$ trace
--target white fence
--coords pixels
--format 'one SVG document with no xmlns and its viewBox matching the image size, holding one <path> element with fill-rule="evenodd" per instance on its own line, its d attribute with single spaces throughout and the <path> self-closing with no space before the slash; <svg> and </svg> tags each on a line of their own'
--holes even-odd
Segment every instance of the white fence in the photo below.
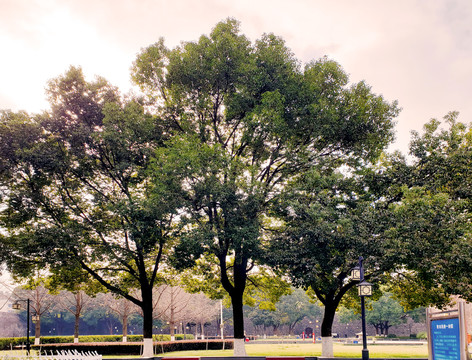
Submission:
<svg viewBox="0 0 472 360">
<path fill-rule="evenodd" d="M 4 355 L 0 357 L 0 360 L 102 360 L 102 355 L 100 355 L 96 352 L 80 352 L 76 350 L 70 351 L 57 351 L 55 354 L 51 351 L 49 355 L 46 351 L 44 354 L 31 355 L 17 354 L 12 353 Z"/>
</svg>

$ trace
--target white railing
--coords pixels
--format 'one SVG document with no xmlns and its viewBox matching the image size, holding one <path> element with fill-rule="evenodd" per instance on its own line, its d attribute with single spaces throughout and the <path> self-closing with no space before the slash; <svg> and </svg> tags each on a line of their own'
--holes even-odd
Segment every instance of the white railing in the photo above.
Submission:
<svg viewBox="0 0 472 360">
<path fill-rule="evenodd" d="M 58 351 L 54 354 L 51 350 L 50 355 L 46 352 L 42 354 L 32 355 L 18 354 L 12 353 L 0 356 L 0 360 L 102 360 L 102 355 L 100 355 L 96 352 L 80 352 L 76 350 L 70 350 L 66 351 Z"/>
</svg>

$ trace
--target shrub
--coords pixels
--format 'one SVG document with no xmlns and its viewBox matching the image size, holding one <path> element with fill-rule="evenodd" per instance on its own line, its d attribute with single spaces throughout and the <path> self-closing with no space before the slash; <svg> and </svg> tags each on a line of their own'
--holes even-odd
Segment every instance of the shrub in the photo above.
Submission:
<svg viewBox="0 0 472 360">
<path fill-rule="evenodd" d="M 116 343 L 120 346 L 122 344 L 128 345 L 128 343 L 134 343 L 142 342 L 144 336 L 140 335 L 127 335 L 127 343 L 122 343 L 122 335 L 88 335 L 86 336 L 79 336 L 79 344 L 86 344 L 89 346 L 94 346 L 91 343 L 103 343 L 107 343 L 106 346 L 110 346 L 111 342 Z M 44 349 L 49 345 L 53 345 L 56 347 L 61 344 L 73 344 L 74 338 L 73 336 L 41 336 L 41 348 Z M 0 350 L 8 350 L 26 344 L 26 337 L 13 337 L 9 338 L 0 338 Z M 170 342 L 170 335 L 166 334 L 155 334 L 153 337 L 153 341 Z M 185 335 L 186 340 L 193 340 L 194 336 L 190 333 Z M 176 340 L 183 340 L 183 334 L 176 334 Z M 34 337 L 30 337 L 30 344 L 34 344 Z M 133 348 L 132 353 L 140 354 L 138 353 L 140 352 Z M 127 348 L 122 350 L 127 352 L 123 354 L 129 354 Z M 141 346 L 138 344 L 129 344 L 132 346 Z M 208 342 L 204 340 L 203 343 Z"/>
<path fill-rule="evenodd" d="M 75 344 L 71 343 L 65 344 L 49 344 L 33 345 L 31 349 L 37 350 L 43 352 L 53 352 L 55 353 L 59 351 L 76 350 L 80 352 L 87 352 L 96 351 L 100 354 L 105 355 L 140 355 L 142 346 L 140 343 L 117 343 L 103 342 L 101 343 L 81 343 Z"/>
<path fill-rule="evenodd" d="M 418 332 L 417 337 L 419 339 L 427 339 L 427 333 L 424 331 L 420 331 L 422 332 Z"/>
<path fill-rule="evenodd" d="M 0 350 L 8 350 L 15 347 L 23 345 L 27 344 L 26 343 L 27 338 L 25 337 L 13 337 L 9 338 L 0 338 Z M 30 338 L 30 344 L 34 343 L 34 338 Z"/>
<path fill-rule="evenodd" d="M 74 337 L 72 336 L 42 336 L 41 339 L 40 338 L 42 344 L 46 344 L 65 343 L 72 343 L 74 339 Z"/>
<path fill-rule="evenodd" d="M 86 352 L 95 351 L 102 355 L 140 355 L 142 351 L 142 343 L 103 343 L 90 343 L 68 344 L 51 344 L 33 345 L 32 349 L 40 351 L 54 352 L 68 350 L 76 350 L 82 352 Z M 189 341 L 161 342 L 154 344 L 154 350 L 155 354 L 174 351 L 197 350 L 217 350 L 223 348 L 223 344 L 222 340 L 199 340 L 197 341 L 191 340 Z M 233 348 L 233 340 L 225 340 L 224 348 L 227 349 Z"/>
</svg>

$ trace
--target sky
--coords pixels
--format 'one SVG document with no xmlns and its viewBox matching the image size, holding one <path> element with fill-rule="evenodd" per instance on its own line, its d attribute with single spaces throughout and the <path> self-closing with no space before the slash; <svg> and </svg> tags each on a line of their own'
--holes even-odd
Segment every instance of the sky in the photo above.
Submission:
<svg viewBox="0 0 472 360">
<path fill-rule="evenodd" d="M 340 64 L 349 75 L 352 83 L 365 80 L 374 93 L 381 94 L 389 101 L 398 100 L 402 111 L 396 120 L 397 141 L 389 148 L 407 153 L 411 130 L 421 131 L 423 125 L 432 118 L 440 119 L 451 111 L 460 111 L 459 120 L 468 124 L 472 119 L 472 0 L 356 0 L 100 0 L 0 0 L 0 109 L 23 110 L 34 113 L 49 109 L 44 90 L 49 80 L 65 73 L 71 65 L 80 66 L 91 81 L 97 75 L 102 76 L 125 92 L 130 90 L 130 68 L 140 50 L 164 37 L 167 47 L 174 48 L 182 41 L 196 41 L 200 35 L 209 33 L 216 23 L 230 17 L 240 20 L 242 32 L 253 41 L 261 37 L 262 33 L 273 33 L 283 38 L 302 64 L 326 55 Z"/>
</svg>

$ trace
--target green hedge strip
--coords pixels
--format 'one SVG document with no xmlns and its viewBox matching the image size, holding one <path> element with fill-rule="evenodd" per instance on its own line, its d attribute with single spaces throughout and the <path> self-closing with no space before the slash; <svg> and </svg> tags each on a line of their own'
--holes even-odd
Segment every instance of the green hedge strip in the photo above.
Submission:
<svg viewBox="0 0 472 360">
<path fill-rule="evenodd" d="M 79 336 L 79 343 L 98 343 L 111 342 L 122 343 L 122 335 L 85 335 L 83 336 Z M 26 344 L 26 337 L 12 337 L 8 338 L 0 338 L 0 350 L 8 350 Z M 71 336 L 43 336 L 41 339 L 41 345 L 50 344 L 66 344 L 73 343 L 75 337 Z M 162 334 L 157 334 L 152 336 L 154 341 L 170 341 L 171 339 L 170 335 Z M 141 335 L 127 335 L 127 342 L 143 342 L 143 336 Z M 183 340 L 183 334 L 176 334 L 175 336 L 176 340 Z M 185 337 L 188 340 L 193 340 L 195 336 L 186 334 Z M 30 343 L 34 345 L 34 337 L 30 337 Z"/>
<path fill-rule="evenodd" d="M 33 345 L 32 349 L 44 352 L 53 352 L 67 350 L 76 350 L 82 352 L 96 351 L 98 354 L 105 355 L 140 355 L 142 351 L 142 343 L 109 343 L 90 343 L 68 344 L 55 344 Z M 168 341 L 164 342 L 158 342 L 154 343 L 154 353 L 158 354 L 175 351 L 198 350 L 218 350 L 223 348 L 223 340 L 186 340 L 184 341 L 176 341 L 172 342 Z M 224 340 L 224 349 L 233 349 L 233 340 Z"/>
</svg>

